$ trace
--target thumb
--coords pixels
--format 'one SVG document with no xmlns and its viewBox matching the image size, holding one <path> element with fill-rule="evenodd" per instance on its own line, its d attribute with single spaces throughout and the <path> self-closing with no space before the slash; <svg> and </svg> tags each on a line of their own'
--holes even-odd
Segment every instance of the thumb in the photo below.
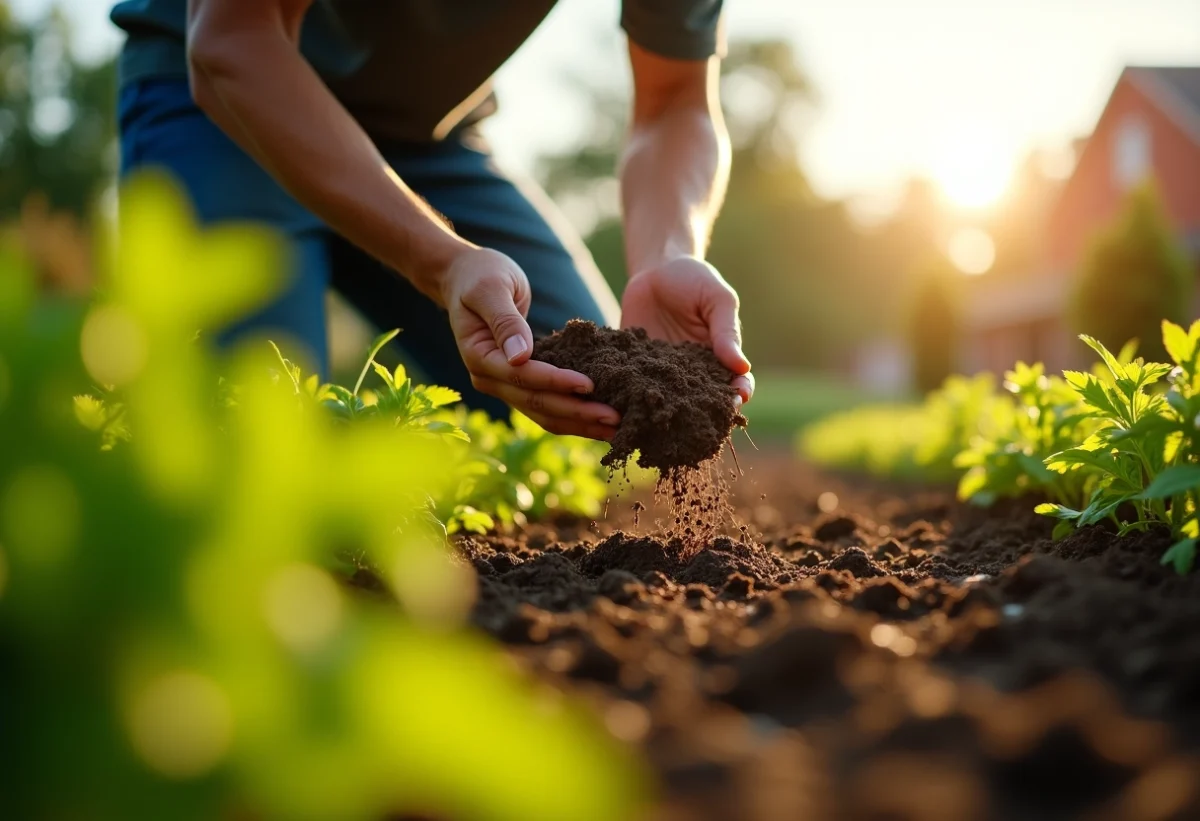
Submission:
<svg viewBox="0 0 1200 821">
<path fill-rule="evenodd" d="M 714 353 L 720 362 L 735 374 L 741 375 L 749 372 L 751 365 L 742 350 L 741 328 L 738 313 L 738 301 L 736 295 L 727 292 L 718 296 L 709 318 L 709 331 Z"/>
<path fill-rule="evenodd" d="M 475 313 L 488 325 L 497 346 L 501 350 L 509 364 L 518 365 L 528 361 L 532 352 L 533 340 L 532 331 L 518 307 L 516 289 L 503 279 L 495 278 L 477 288 L 463 301 L 464 305 Z"/>
</svg>

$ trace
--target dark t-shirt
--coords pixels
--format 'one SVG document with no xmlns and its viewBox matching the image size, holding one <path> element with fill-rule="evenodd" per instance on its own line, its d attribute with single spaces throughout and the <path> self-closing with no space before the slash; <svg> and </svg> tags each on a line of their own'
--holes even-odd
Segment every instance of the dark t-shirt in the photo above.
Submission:
<svg viewBox="0 0 1200 821">
<path fill-rule="evenodd" d="M 301 51 L 345 106 L 372 136 L 388 139 L 415 140 L 441 139 L 454 127 L 480 119 L 496 110 L 490 82 L 493 74 L 535 30 L 554 5 L 555 0 L 315 0 L 302 28 Z M 622 0 L 621 25 L 632 41 L 655 54 L 678 59 L 704 59 L 720 51 L 719 19 L 723 0 Z M 110 17 L 129 34 L 119 65 L 122 83 L 157 77 L 186 77 L 185 48 L 186 0 L 127 0 L 116 4 Z"/>
</svg>

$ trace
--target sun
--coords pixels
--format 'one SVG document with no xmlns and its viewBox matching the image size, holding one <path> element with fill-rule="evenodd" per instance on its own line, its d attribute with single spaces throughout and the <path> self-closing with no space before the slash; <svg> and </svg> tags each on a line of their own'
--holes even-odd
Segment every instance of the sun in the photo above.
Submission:
<svg viewBox="0 0 1200 821">
<path fill-rule="evenodd" d="M 929 164 L 931 177 L 951 203 L 964 209 L 982 209 L 996 204 L 1008 189 L 1014 170 L 1014 158 L 994 136 L 990 130 L 977 124 L 959 123 L 940 131 L 935 141 L 936 148 Z"/>
</svg>

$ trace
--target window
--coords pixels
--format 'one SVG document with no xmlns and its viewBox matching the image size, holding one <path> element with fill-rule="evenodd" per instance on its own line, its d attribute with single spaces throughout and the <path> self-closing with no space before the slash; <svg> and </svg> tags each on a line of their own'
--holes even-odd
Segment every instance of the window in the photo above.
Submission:
<svg viewBox="0 0 1200 821">
<path fill-rule="evenodd" d="M 1119 124 L 1114 145 L 1113 164 L 1113 178 L 1119 188 L 1127 189 L 1141 181 L 1151 170 L 1151 136 L 1148 126 L 1140 119 L 1130 116 Z"/>
</svg>

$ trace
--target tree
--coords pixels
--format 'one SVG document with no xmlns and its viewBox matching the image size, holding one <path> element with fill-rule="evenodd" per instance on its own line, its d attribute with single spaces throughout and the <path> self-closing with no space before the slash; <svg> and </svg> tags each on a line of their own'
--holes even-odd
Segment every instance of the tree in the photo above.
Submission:
<svg viewBox="0 0 1200 821">
<path fill-rule="evenodd" d="M 80 217 L 86 216 L 99 192 L 113 175 L 116 71 L 112 58 L 97 65 L 84 65 L 73 55 L 68 20 L 56 9 L 37 22 L 26 25 L 17 20 L 0 0 L 0 219 L 10 219 L 18 213 L 27 197 L 36 192 L 43 194 L 52 209 L 69 211 Z"/>
<path fill-rule="evenodd" d="M 927 260 L 915 279 L 915 288 L 908 319 L 908 338 L 913 364 L 913 375 L 916 388 L 923 393 L 937 389 L 956 370 L 961 321 L 960 275 L 946 257 L 939 255 Z"/>
<path fill-rule="evenodd" d="M 1076 280 L 1071 309 L 1073 325 L 1078 332 L 1090 334 L 1115 351 L 1130 339 L 1138 339 L 1141 355 L 1161 360 L 1164 355 L 1159 328 L 1163 319 L 1179 322 L 1191 318 L 1195 271 L 1175 238 L 1154 184 L 1148 182 L 1130 191 L 1123 212 L 1115 223 L 1096 237 L 1090 247 Z"/>
</svg>

